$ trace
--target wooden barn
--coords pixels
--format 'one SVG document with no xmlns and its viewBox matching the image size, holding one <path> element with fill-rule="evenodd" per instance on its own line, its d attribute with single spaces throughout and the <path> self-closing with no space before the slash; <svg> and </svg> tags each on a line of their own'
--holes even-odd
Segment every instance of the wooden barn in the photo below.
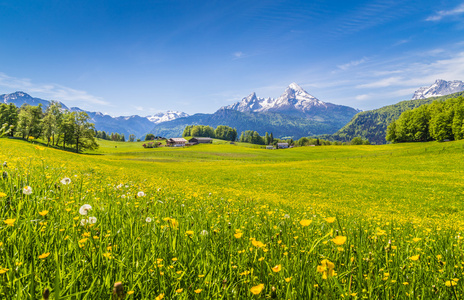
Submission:
<svg viewBox="0 0 464 300">
<path fill-rule="evenodd" d="M 280 149 L 284 149 L 289 147 L 288 143 L 277 143 L 277 148 Z"/>
<path fill-rule="evenodd" d="M 211 144 L 213 142 L 212 138 L 206 137 L 192 137 L 188 142 L 193 145 L 200 144 Z"/>
<path fill-rule="evenodd" d="M 182 147 L 186 145 L 187 141 L 186 139 L 182 138 L 171 138 L 166 140 L 166 144 L 167 146 L 176 147 Z"/>
</svg>

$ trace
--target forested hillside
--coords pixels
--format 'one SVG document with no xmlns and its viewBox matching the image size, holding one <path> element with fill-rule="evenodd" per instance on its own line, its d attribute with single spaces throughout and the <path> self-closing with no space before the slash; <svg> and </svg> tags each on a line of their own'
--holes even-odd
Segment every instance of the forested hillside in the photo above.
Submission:
<svg viewBox="0 0 464 300">
<path fill-rule="evenodd" d="M 448 99 L 445 101 L 436 101 L 430 104 L 419 107 L 415 109 L 403 112 L 399 118 L 388 125 L 386 140 L 393 142 L 416 142 L 452 140 L 459 140 L 464 138 L 464 97 L 460 96 L 461 97 Z"/>
<path fill-rule="evenodd" d="M 387 106 L 374 110 L 361 112 L 355 115 L 352 120 L 337 132 L 331 136 L 332 139 L 344 141 L 348 141 L 355 137 L 361 137 L 367 139 L 372 143 L 379 144 L 384 144 L 388 141 L 385 140 L 388 125 L 393 121 L 397 120 L 404 111 L 410 110 L 435 101 L 444 101 L 451 98 L 455 98 L 464 95 L 464 92 L 460 92 L 454 94 L 438 97 L 423 99 L 403 101 L 396 104 Z"/>
</svg>

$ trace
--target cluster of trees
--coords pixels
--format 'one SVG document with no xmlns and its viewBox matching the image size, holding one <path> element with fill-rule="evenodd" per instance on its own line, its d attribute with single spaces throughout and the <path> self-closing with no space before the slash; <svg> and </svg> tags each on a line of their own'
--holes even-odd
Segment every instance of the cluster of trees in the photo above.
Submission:
<svg viewBox="0 0 464 300">
<path fill-rule="evenodd" d="M 333 135 L 325 137 L 334 140 L 339 140 L 348 142 L 355 137 L 360 137 L 368 139 L 373 144 L 386 144 L 386 138 L 387 126 L 399 118 L 402 113 L 431 103 L 435 101 L 446 101 L 447 99 L 454 98 L 464 95 L 464 92 L 459 92 L 454 94 L 438 97 L 424 99 L 410 100 L 400 102 L 396 104 L 387 106 L 373 110 L 361 112 L 355 115 L 351 121 Z"/>
<path fill-rule="evenodd" d="M 84 149 L 96 149 L 98 146 L 95 139 L 95 133 L 94 124 L 89 122 L 90 118 L 85 112 L 72 112 L 62 109 L 60 103 L 53 102 L 43 111 L 41 103 L 37 106 L 23 105 L 19 109 L 13 104 L 0 104 L 0 126 L 3 127 L 6 123 L 9 128 L 8 136 L 17 136 L 28 140 L 32 138 L 36 139 L 41 138 L 47 141 L 47 145 L 52 145 L 57 146 L 61 144 L 64 149 L 66 145 L 74 147 L 76 152 L 82 151 Z"/>
<path fill-rule="evenodd" d="M 237 130 L 234 128 L 228 126 L 220 125 L 215 129 L 211 126 L 197 125 L 189 125 L 191 126 L 186 126 L 183 132 L 182 136 L 185 137 L 191 136 L 194 137 L 207 137 L 214 138 L 231 141 L 235 141 L 237 138 Z"/>
<path fill-rule="evenodd" d="M 464 97 L 460 97 L 448 99 L 445 101 L 435 101 L 430 104 L 421 106 L 417 108 L 403 112 L 398 119 L 390 124 L 387 129 L 386 140 L 394 143 L 399 142 L 422 142 L 436 140 L 436 141 L 464 139 Z"/>
<path fill-rule="evenodd" d="M 155 136 L 154 134 L 148 133 L 150 134 L 146 134 L 145 139 L 145 141 L 155 140 L 166 139 L 166 138 L 159 136 Z"/>
<path fill-rule="evenodd" d="M 111 134 L 104 131 L 97 131 L 96 133 L 96 137 L 100 139 L 115 141 L 125 142 L 126 141 L 125 136 L 124 134 L 114 133 L 112 132 Z M 131 141 L 131 137 L 133 139 L 132 142 L 135 141 L 135 135 L 131 134 L 129 137 L 129 141 Z"/>
<path fill-rule="evenodd" d="M 278 140 L 274 138 L 272 133 L 268 135 L 268 132 L 266 132 L 264 137 L 260 136 L 258 132 L 250 130 L 246 130 L 241 133 L 239 141 L 244 142 L 261 145 L 268 145 L 273 144 L 278 142 Z"/>
</svg>

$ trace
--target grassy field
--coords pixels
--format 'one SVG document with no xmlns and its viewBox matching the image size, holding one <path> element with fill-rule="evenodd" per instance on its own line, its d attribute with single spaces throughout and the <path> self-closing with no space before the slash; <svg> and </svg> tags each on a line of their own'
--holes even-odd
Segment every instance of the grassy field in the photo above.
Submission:
<svg viewBox="0 0 464 300">
<path fill-rule="evenodd" d="M 232 145 L 217 140 L 214 144 L 180 148 L 143 149 L 142 144 L 100 141 L 101 148 L 83 156 L 15 140 L 0 139 L 0 163 L 5 161 L 0 179 L 0 299 L 37 299 L 45 288 L 50 288 L 53 299 L 110 299 L 114 282 L 123 282 L 127 299 L 253 299 L 258 298 L 297 299 L 431 299 L 462 299 L 464 295 L 461 279 L 464 271 L 462 232 L 464 224 L 464 142 L 400 144 L 377 146 L 337 146 L 305 147 L 282 150 L 266 150 L 241 144 Z M 92 207 L 85 216 L 78 212 L 85 203 Z"/>
</svg>

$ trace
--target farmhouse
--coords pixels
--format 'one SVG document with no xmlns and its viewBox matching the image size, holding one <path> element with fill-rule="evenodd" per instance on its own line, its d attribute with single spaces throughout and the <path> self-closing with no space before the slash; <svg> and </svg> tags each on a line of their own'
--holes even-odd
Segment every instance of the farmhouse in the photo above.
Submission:
<svg viewBox="0 0 464 300">
<path fill-rule="evenodd" d="M 167 146 L 178 147 L 184 147 L 187 142 L 187 140 L 183 138 L 171 138 L 166 140 L 166 144 Z"/>
<path fill-rule="evenodd" d="M 187 142 L 192 145 L 201 144 L 205 144 L 209 143 L 211 144 L 213 140 L 211 139 L 213 138 L 205 137 L 193 137 Z"/>
<path fill-rule="evenodd" d="M 288 144 L 289 143 L 277 143 L 277 148 L 280 149 L 284 149 L 289 147 Z"/>
</svg>

